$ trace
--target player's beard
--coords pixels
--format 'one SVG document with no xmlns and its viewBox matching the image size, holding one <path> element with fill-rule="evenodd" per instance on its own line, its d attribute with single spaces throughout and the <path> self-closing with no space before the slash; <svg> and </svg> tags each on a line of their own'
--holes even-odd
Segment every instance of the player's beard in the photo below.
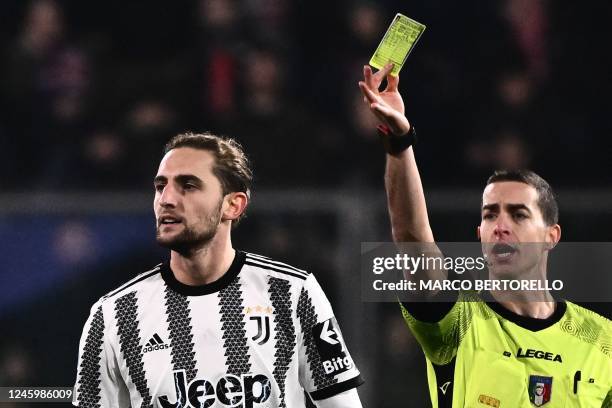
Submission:
<svg viewBox="0 0 612 408">
<path fill-rule="evenodd" d="M 160 233 L 161 224 L 157 226 L 156 235 L 157 243 L 161 246 L 181 254 L 187 256 L 207 246 L 217 233 L 221 218 L 223 199 L 221 199 L 215 209 L 205 217 L 204 225 L 192 226 L 184 225 L 183 230 L 179 233 L 169 238 L 163 238 Z"/>
</svg>

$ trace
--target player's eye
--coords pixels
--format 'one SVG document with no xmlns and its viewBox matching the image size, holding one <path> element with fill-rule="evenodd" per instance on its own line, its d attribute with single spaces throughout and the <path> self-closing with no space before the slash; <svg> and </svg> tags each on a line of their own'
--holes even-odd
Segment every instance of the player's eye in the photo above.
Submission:
<svg viewBox="0 0 612 408">
<path fill-rule="evenodd" d="M 495 218 L 495 214 L 493 213 L 485 213 L 482 215 L 482 219 L 485 220 L 491 220 Z"/>
<path fill-rule="evenodd" d="M 156 192 L 162 192 L 164 188 L 164 185 L 162 184 L 154 184 L 154 188 Z"/>
<path fill-rule="evenodd" d="M 515 219 L 523 220 L 524 219 L 528 218 L 527 214 L 523 213 L 516 213 L 513 215 Z"/>
<path fill-rule="evenodd" d="M 194 184 L 190 183 L 187 183 L 182 187 L 186 190 L 193 190 L 197 188 L 198 187 Z"/>
</svg>

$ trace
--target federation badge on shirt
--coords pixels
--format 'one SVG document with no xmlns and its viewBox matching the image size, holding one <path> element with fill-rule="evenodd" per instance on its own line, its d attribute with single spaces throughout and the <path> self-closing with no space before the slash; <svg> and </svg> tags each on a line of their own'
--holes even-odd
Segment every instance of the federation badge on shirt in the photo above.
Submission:
<svg viewBox="0 0 612 408">
<path fill-rule="evenodd" d="M 550 401 L 552 392 L 552 384 L 553 378 L 544 376 L 530 375 L 529 379 L 529 383 L 528 390 L 530 400 L 532 404 L 539 407 Z"/>
</svg>

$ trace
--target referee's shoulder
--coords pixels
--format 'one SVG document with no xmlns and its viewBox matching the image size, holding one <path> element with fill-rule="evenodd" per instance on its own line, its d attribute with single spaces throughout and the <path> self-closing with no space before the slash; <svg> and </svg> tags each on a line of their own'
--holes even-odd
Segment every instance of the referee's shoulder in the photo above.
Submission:
<svg viewBox="0 0 612 408">
<path fill-rule="evenodd" d="M 244 265 L 254 270 L 259 273 L 267 274 L 276 278 L 293 281 L 293 280 L 304 281 L 312 274 L 305 270 L 283 262 L 278 261 L 262 255 L 248 252 L 244 252 L 245 256 Z"/>
<path fill-rule="evenodd" d="M 110 291 L 100 298 L 99 302 L 103 302 L 110 301 L 136 290 L 138 290 L 142 285 L 146 285 L 148 281 L 156 278 L 157 277 L 161 276 L 162 264 L 161 263 L 150 269 L 135 276 L 131 279 L 119 286 Z"/>
<path fill-rule="evenodd" d="M 608 328 L 612 327 L 612 321 L 604 316 L 590 309 L 572 302 L 566 301 L 567 307 L 571 314 L 577 317 L 586 322 L 589 322 L 595 325 Z"/>
<path fill-rule="evenodd" d="M 592 344 L 599 348 L 605 355 L 612 359 L 612 321 L 596 312 L 584 307 L 567 301 L 567 312 L 565 318 L 561 323 L 562 330 L 585 342 Z"/>
</svg>

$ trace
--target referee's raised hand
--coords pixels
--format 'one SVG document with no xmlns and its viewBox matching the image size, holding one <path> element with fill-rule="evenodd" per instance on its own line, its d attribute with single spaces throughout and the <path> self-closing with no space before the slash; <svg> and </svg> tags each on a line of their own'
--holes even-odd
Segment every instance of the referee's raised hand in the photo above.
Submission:
<svg viewBox="0 0 612 408">
<path fill-rule="evenodd" d="M 364 96 L 364 102 L 368 104 L 371 110 L 382 123 L 389 127 L 393 134 L 398 135 L 402 135 L 406 133 L 410 130 L 410 124 L 405 115 L 404 103 L 398 90 L 399 76 L 394 77 L 389 74 L 393 68 L 393 64 L 389 63 L 382 69 L 374 73 L 369 65 L 365 65 L 363 69 L 364 80 L 359 82 L 359 86 Z M 386 88 L 382 91 L 378 90 L 386 77 L 387 83 Z"/>
</svg>

